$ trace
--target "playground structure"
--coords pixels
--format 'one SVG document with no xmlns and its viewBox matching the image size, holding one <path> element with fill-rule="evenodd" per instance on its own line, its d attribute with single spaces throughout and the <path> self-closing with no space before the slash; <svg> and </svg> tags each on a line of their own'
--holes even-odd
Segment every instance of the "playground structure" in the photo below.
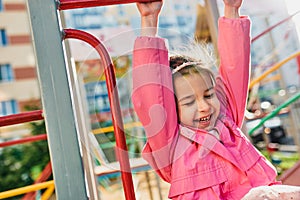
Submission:
<svg viewBox="0 0 300 200">
<path fill-rule="evenodd" d="M 59 4 L 52 0 L 28 0 L 28 5 L 31 19 L 34 42 L 38 60 L 38 71 L 42 94 L 43 106 L 43 111 L 37 111 L 5 117 L 0 120 L 0 126 L 4 126 L 31 121 L 45 119 L 47 127 L 47 135 L 41 135 L 21 140 L 24 142 L 48 138 L 51 155 L 51 162 L 53 169 L 54 181 L 50 181 L 23 188 L 14 194 L 22 194 L 26 192 L 47 188 L 41 199 L 48 199 L 54 190 L 54 182 L 56 195 L 60 199 L 100 199 L 97 189 L 97 184 L 96 175 L 94 171 L 94 166 L 89 147 L 90 141 L 88 136 L 89 132 L 89 128 L 85 111 L 85 106 L 80 96 L 80 90 L 74 70 L 66 55 L 68 52 L 62 41 L 66 39 L 78 39 L 86 42 L 96 49 L 105 65 L 105 73 L 109 95 L 111 108 L 113 119 L 113 126 L 116 138 L 116 143 L 121 175 L 124 189 L 125 198 L 130 200 L 135 199 L 131 172 L 132 170 L 128 156 L 126 143 L 124 135 L 124 127 L 118 101 L 118 93 L 115 89 L 116 83 L 113 64 L 105 48 L 99 40 L 93 36 L 82 31 L 70 29 L 62 29 L 58 10 L 63 10 L 106 5 L 137 2 L 138 0 L 115 1 L 111 0 L 100 1 L 94 0 L 61 0 Z M 289 60 L 300 55 L 300 52 L 297 52 L 283 62 L 279 63 L 269 71 L 273 71 L 277 69 Z M 296 94 L 292 99 L 283 104 L 280 108 L 285 107 L 299 98 L 299 94 Z M 259 78 L 251 82 L 251 87 L 256 83 L 266 77 L 266 73 Z M 0 193 L 0 199 L 8 197 L 12 194 L 11 193 Z M 102 171 L 97 174 L 113 173 L 116 170 L 110 171 Z M 2 145 L 0 147 L 17 143 L 13 141 Z M 278 109 L 272 114 L 269 118 L 276 115 Z M 142 162 L 142 166 L 147 165 Z"/>
</svg>

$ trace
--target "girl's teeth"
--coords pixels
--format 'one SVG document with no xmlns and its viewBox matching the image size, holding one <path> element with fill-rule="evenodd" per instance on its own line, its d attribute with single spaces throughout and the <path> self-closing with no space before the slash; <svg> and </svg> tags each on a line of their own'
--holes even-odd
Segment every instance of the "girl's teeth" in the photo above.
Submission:
<svg viewBox="0 0 300 200">
<path fill-rule="evenodd" d="M 200 118 L 200 121 L 208 121 L 209 119 L 209 117 L 204 117 L 206 118 Z"/>
</svg>

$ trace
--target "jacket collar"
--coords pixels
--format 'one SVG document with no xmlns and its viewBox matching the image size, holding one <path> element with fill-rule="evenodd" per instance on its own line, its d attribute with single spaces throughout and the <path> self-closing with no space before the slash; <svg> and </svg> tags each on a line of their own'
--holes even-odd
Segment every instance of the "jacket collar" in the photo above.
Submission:
<svg viewBox="0 0 300 200">
<path fill-rule="evenodd" d="M 224 158 L 229 161 L 237 167 L 239 168 L 239 166 L 235 159 L 222 143 L 213 135 L 208 132 L 209 131 L 204 130 L 200 130 L 200 129 L 196 131 L 186 127 L 181 126 L 180 134 L 185 137 L 201 145 L 211 151 L 212 151 L 217 154 L 221 157 Z"/>
</svg>

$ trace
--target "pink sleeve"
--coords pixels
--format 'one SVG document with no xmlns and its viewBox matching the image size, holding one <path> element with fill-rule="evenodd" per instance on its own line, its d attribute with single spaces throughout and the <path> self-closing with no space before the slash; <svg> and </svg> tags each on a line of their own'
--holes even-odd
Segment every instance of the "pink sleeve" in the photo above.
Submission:
<svg viewBox="0 0 300 200">
<path fill-rule="evenodd" d="M 225 87 L 225 97 L 227 102 L 226 109 L 229 113 L 233 119 L 236 124 L 240 127 L 243 121 L 245 111 L 248 92 L 249 77 L 250 71 L 250 20 L 246 17 L 242 17 L 239 19 L 230 19 L 223 17 L 219 19 L 219 30 L 218 47 L 220 58 L 220 75 Z"/>
<path fill-rule="evenodd" d="M 170 159 L 171 155 L 170 150 L 173 140 L 177 132 L 177 115 L 172 83 L 172 76 L 169 68 L 168 51 L 162 38 L 150 37 L 140 37 L 136 39 L 133 54 L 133 70 L 132 74 L 133 78 L 133 90 L 132 99 L 135 110 L 139 118 L 145 129 L 147 139 L 147 143 L 142 155 L 157 170 L 164 168 L 167 170 L 171 162 Z M 167 181 L 170 177 L 162 177 Z"/>
</svg>

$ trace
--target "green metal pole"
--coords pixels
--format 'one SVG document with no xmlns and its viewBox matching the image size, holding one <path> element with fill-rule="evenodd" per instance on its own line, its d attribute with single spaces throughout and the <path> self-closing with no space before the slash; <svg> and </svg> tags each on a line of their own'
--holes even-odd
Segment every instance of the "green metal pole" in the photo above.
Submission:
<svg viewBox="0 0 300 200">
<path fill-rule="evenodd" d="M 77 138 L 76 120 L 72 106 L 72 97 L 69 84 L 70 75 L 67 67 L 67 63 L 64 56 L 65 54 L 62 38 L 59 13 L 57 10 L 57 2 L 54 0 L 28 0 L 27 3 L 30 17 L 32 34 L 33 38 L 35 52 L 37 60 L 37 69 L 41 92 L 46 124 L 51 159 L 55 184 L 56 195 L 57 199 L 68 200 L 81 200 L 88 199 L 88 195 L 86 189 L 86 185 L 78 137 Z"/>
<path fill-rule="evenodd" d="M 256 130 L 261 126 L 268 120 L 271 118 L 272 118 L 278 114 L 281 109 L 287 107 L 287 106 L 295 101 L 300 98 L 300 93 L 299 93 L 295 95 L 290 98 L 285 102 L 278 107 L 265 117 L 261 119 L 261 120 L 255 127 L 250 130 L 248 134 L 251 135 L 253 134 L 255 130 Z"/>
</svg>

